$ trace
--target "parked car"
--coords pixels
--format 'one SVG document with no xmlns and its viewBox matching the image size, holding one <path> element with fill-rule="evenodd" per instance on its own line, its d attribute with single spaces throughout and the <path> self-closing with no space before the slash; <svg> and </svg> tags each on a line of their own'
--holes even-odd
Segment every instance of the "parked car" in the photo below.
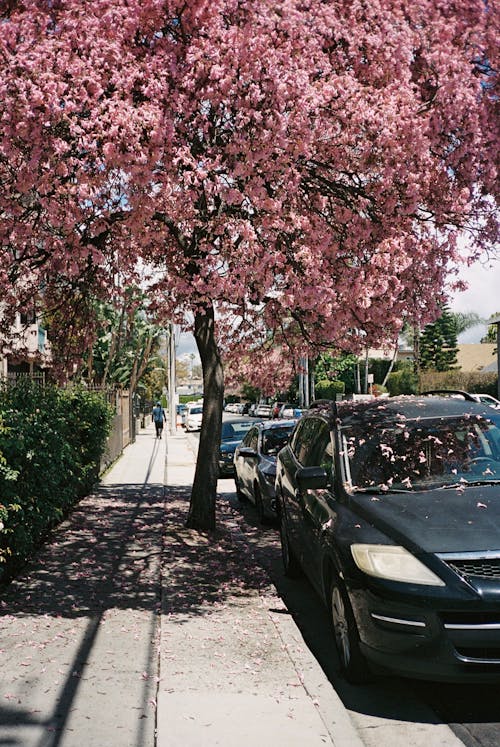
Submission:
<svg viewBox="0 0 500 747">
<path fill-rule="evenodd" d="M 203 400 L 191 400 L 185 403 L 184 410 L 181 411 L 181 423 L 183 427 L 186 427 L 186 422 L 188 411 L 191 406 L 203 406 Z"/>
<path fill-rule="evenodd" d="M 234 474 L 234 453 L 236 448 L 245 436 L 255 421 L 250 419 L 240 419 L 236 418 L 222 423 L 221 442 L 219 452 L 219 477 L 232 477 Z"/>
<path fill-rule="evenodd" d="M 188 405 L 186 414 L 185 419 L 185 428 L 187 432 L 200 430 L 201 429 L 203 410 L 203 404 L 192 404 Z"/>
<path fill-rule="evenodd" d="M 176 424 L 178 425 L 182 425 L 183 423 L 183 419 L 184 413 L 188 412 L 187 411 L 187 407 L 186 405 L 181 403 L 181 404 L 176 405 Z"/>
<path fill-rule="evenodd" d="M 263 403 L 259 403 L 254 411 L 254 416 L 261 418 L 269 418 L 271 414 L 271 405 Z"/>
<path fill-rule="evenodd" d="M 297 405 L 290 403 L 283 403 L 278 413 L 277 417 L 286 419 L 293 418 L 297 418 L 301 416 L 303 411 Z"/>
<path fill-rule="evenodd" d="M 313 408 L 299 421 L 287 445 L 278 455 L 276 488 L 283 561 L 286 573 L 292 575 L 302 568 L 329 608 L 342 671 L 350 681 L 361 681 L 372 668 L 411 677 L 449 681 L 500 681 L 500 414 L 488 406 L 465 399 L 436 395 L 356 402 L 340 402 Z"/>
<path fill-rule="evenodd" d="M 470 395 L 477 401 L 490 406 L 495 409 L 500 410 L 500 401 L 494 397 L 488 394 L 484 393 L 474 393 Z"/>
<path fill-rule="evenodd" d="M 276 462 L 277 454 L 286 443 L 295 425 L 296 420 L 286 421 L 272 421 L 256 424 L 251 428 L 235 451 L 234 462 L 236 491 L 239 499 L 248 498 L 255 504 L 260 522 L 264 521 L 266 517 L 276 517 L 275 494 Z"/>
</svg>

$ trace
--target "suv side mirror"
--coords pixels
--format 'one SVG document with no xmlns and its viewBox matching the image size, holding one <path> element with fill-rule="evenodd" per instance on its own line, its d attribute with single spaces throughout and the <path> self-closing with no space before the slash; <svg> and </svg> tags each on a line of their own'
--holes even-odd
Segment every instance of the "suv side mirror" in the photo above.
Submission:
<svg viewBox="0 0 500 747">
<path fill-rule="evenodd" d="M 296 473 L 296 478 L 298 485 L 301 490 L 316 489 L 325 489 L 328 485 L 328 476 L 325 468 L 313 466 L 315 467 L 303 467 L 298 469 Z"/>
</svg>

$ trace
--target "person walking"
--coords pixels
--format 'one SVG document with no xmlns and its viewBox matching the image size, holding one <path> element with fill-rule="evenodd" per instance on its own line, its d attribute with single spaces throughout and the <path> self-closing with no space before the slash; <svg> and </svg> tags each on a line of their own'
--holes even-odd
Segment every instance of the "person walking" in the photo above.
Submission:
<svg viewBox="0 0 500 747">
<path fill-rule="evenodd" d="M 155 425 L 156 431 L 156 437 L 161 439 L 164 421 L 166 421 L 166 417 L 165 412 L 159 400 L 153 408 L 152 415 L 152 419 Z"/>
</svg>

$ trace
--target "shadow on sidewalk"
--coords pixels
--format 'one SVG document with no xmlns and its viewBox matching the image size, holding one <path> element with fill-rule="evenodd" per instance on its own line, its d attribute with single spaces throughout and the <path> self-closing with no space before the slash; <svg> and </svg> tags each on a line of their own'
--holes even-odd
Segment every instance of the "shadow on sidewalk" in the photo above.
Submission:
<svg viewBox="0 0 500 747">
<path fill-rule="evenodd" d="M 22 696 L 0 704 L 0 724 L 13 730 L 10 744 L 16 744 L 16 729 L 44 730 L 37 747 L 59 747 L 78 696 L 83 673 L 95 655 L 96 642 L 105 620 L 114 610 L 147 612 L 149 650 L 143 654 L 151 664 L 147 671 L 138 708 L 147 712 L 152 697 L 156 673 L 158 634 L 161 611 L 177 624 L 193 616 L 206 615 L 226 604 L 239 605 L 269 588 L 268 574 L 256 563 L 248 546 L 241 541 L 242 519 L 223 501 L 218 501 L 218 529 L 212 533 L 199 533 L 185 527 L 189 504 L 189 487 L 147 484 L 151 470 L 149 463 L 145 483 L 102 486 L 92 495 L 80 501 L 71 514 L 47 539 L 36 556 L 12 582 L 1 590 L 0 627 L 7 648 L 14 640 L 17 651 L 12 662 L 18 673 L 26 656 L 29 666 L 21 670 L 23 682 L 43 681 L 43 657 L 48 655 L 46 646 L 60 646 L 60 681 L 53 696 L 47 695 L 44 710 L 39 712 L 33 706 L 28 683 Z M 11 684 L 18 675 L 15 671 L 5 672 L 4 692 L 17 692 Z M 134 744 L 144 744 L 143 737 L 138 733 Z M 138 730 L 145 728 L 146 720 L 140 720 Z"/>
<path fill-rule="evenodd" d="M 270 579 L 265 570 L 256 562 L 248 545 L 241 541 L 242 521 L 230 508 L 226 502 L 219 500 L 217 506 L 217 529 L 213 532 L 202 533 L 185 527 L 189 498 L 185 488 L 169 488 L 167 496 L 165 539 L 163 561 L 163 613 L 177 616 L 176 621 L 181 623 L 194 615 L 207 615 L 223 604 L 244 604 L 246 599 L 266 592 L 270 587 Z"/>
<path fill-rule="evenodd" d="M 39 550 L 38 554 L 3 591 L 0 607 L 0 627 L 7 647 L 13 641 L 18 652 L 12 655 L 12 670 L 3 672 L 4 688 L 11 687 L 13 701 L 0 706 L 0 722 L 12 735 L 8 744 L 25 744 L 16 737 L 17 729 L 26 737 L 26 728 L 41 734 L 40 739 L 29 743 L 41 747 L 59 747 L 74 706 L 84 672 L 93 656 L 97 638 L 108 611 L 115 610 L 149 612 L 143 623 L 148 629 L 147 646 L 142 655 L 152 669 L 139 686 L 143 692 L 137 702 L 138 709 L 147 712 L 153 693 L 157 656 L 155 652 L 161 602 L 161 561 L 165 512 L 164 490 L 162 485 L 137 484 L 101 486 L 96 493 L 80 501 L 71 514 L 49 537 Z M 44 681 L 47 694 L 53 687 L 51 680 L 44 680 L 45 660 L 58 639 L 55 656 L 62 657 L 57 677 L 62 680 L 55 696 L 46 695 L 44 711 L 23 704 L 36 702 L 36 693 L 29 690 L 29 682 Z M 135 744 L 142 745 L 146 720 L 138 720 Z M 19 679 L 20 667 L 28 688 L 23 694 Z M 72 621 L 79 618 L 81 622 L 74 628 Z"/>
<path fill-rule="evenodd" d="M 54 615 L 69 617 L 87 616 L 90 611 L 100 611 L 111 608 L 130 608 L 151 610 L 157 608 L 159 600 L 158 570 L 161 555 L 164 514 L 164 496 L 162 486 L 128 485 L 101 487 L 96 494 L 82 500 L 64 523 L 57 528 L 39 550 L 38 555 L 4 591 L 0 614 L 13 613 Z"/>
</svg>

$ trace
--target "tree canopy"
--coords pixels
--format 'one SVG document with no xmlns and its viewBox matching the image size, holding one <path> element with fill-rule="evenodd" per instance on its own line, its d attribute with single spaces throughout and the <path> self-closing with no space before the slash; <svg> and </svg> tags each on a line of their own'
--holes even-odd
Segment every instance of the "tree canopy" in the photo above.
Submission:
<svg viewBox="0 0 500 747">
<path fill-rule="evenodd" d="M 496 238 L 497 54 L 494 1 L 458 0 L 452 4 L 433 0 L 310 0 L 126 0 L 10 0 L 0 22 L 0 214 L 1 218 L 0 291 L 5 299 L 2 334 L 6 337 L 11 313 L 42 293 L 45 305 L 61 310 L 59 334 L 73 309 L 75 353 L 94 332 L 87 294 L 105 298 L 131 282 L 149 282 L 158 317 L 191 318 L 203 366 L 206 409 L 201 437 L 204 452 L 218 440 L 223 391 L 222 355 L 250 381 L 272 377 L 278 387 L 293 370 L 293 359 L 322 343 L 348 352 L 396 338 L 405 318 L 422 323 L 436 315 L 451 263 L 458 260 L 458 232 L 469 231 L 473 253 L 492 246 Z M 197 468 L 191 518 L 195 525 L 213 526 L 217 463 L 215 454 Z"/>
</svg>

